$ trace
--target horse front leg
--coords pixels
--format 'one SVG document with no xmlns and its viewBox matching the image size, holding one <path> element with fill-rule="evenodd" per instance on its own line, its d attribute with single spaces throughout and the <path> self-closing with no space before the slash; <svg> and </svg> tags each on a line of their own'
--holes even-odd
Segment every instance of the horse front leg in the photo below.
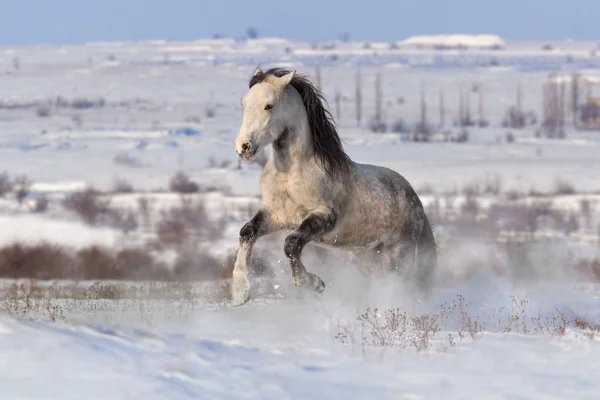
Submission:
<svg viewBox="0 0 600 400">
<path fill-rule="evenodd" d="M 337 221 L 337 214 L 332 210 L 328 210 L 327 212 L 315 213 L 308 216 L 293 233 L 286 237 L 284 245 L 284 253 L 289 260 L 292 271 L 292 281 L 295 286 L 309 288 L 319 293 L 323 292 L 325 288 L 325 284 L 317 275 L 307 272 L 301 260 L 301 254 L 305 245 L 311 241 L 320 237 L 333 230 Z"/>
<path fill-rule="evenodd" d="M 244 304 L 249 300 L 250 294 L 249 269 L 251 265 L 252 253 L 253 246 L 258 238 L 273 232 L 277 230 L 272 222 L 270 213 L 266 209 L 261 209 L 252 219 L 241 228 L 240 232 L 239 247 L 234 267 L 231 288 L 231 305 L 236 306 Z"/>
</svg>

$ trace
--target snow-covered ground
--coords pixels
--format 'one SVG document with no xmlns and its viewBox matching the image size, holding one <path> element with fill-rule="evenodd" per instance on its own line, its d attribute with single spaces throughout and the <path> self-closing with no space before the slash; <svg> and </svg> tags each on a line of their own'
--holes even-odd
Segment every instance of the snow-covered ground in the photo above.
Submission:
<svg viewBox="0 0 600 400">
<path fill-rule="evenodd" d="M 589 339 L 571 328 L 562 335 L 488 332 L 474 342 L 466 340 L 451 348 L 443 339 L 451 331 L 440 333 L 440 342 L 419 353 L 413 348 L 377 348 L 361 344 L 361 335 L 369 336 L 368 330 L 357 328 L 358 344 L 344 345 L 333 338 L 342 325 L 354 324 L 357 309 L 365 305 L 406 307 L 402 302 L 403 295 L 382 283 L 361 291 L 357 282 L 354 289 L 348 284 L 319 296 L 313 294 L 281 300 L 254 300 L 242 308 L 233 309 L 222 305 L 189 305 L 189 301 L 91 300 L 68 301 L 61 305 L 61 322 L 51 324 L 42 319 L 29 320 L 0 315 L 0 383 L 5 399 L 57 399 L 76 398 L 99 399 L 189 399 L 342 399 L 450 399 L 495 398 L 596 399 L 598 389 L 600 345 L 599 338 Z M 528 292 L 532 307 L 524 314 L 528 320 L 516 321 L 533 329 L 537 315 L 550 315 L 557 311 L 598 318 L 598 287 L 578 287 L 557 295 L 556 288 Z M 473 284 L 440 293 L 439 302 L 461 293 L 474 305 L 469 311 L 485 315 L 490 309 L 511 308 L 510 290 L 501 282 L 483 276 Z M 487 317 L 488 324 L 496 317 Z"/>
<path fill-rule="evenodd" d="M 512 308 L 511 294 L 525 292 L 532 306 L 527 319 L 560 311 L 598 324 L 598 286 L 575 286 L 576 276 L 563 265 L 575 256 L 599 257 L 596 241 L 600 184 L 600 133 L 575 131 L 568 122 L 566 140 L 538 138 L 536 125 L 520 130 L 501 127 L 506 110 L 516 103 L 517 87 L 521 87 L 523 110 L 542 116 L 542 84 L 549 72 L 585 72 L 591 83 L 600 76 L 600 58 L 595 58 L 596 42 L 511 43 L 494 36 L 418 37 L 393 43 L 299 43 L 276 39 L 238 41 L 227 39 L 190 42 L 92 43 L 87 45 L 0 47 L 0 169 L 13 177 L 26 174 L 34 184 L 22 205 L 9 195 L 0 199 L 0 244 L 48 241 L 75 248 L 93 244 L 117 248 L 139 239 L 114 228 L 90 227 L 60 205 L 67 194 L 88 187 L 111 192 L 119 180 L 131 183 L 135 193 L 109 194 L 111 206 L 124 210 L 138 210 L 141 197 L 149 199 L 155 215 L 179 203 L 179 196 L 168 192 L 169 179 L 180 169 L 197 182 L 223 191 L 201 194 L 213 218 L 228 217 L 223 236 L 210 244 L 228 249 L 237 242 L 237 233 L 257 201 L 260 169 L 256 164 L 237 166 L 233 144 L 241 118 L 240 101 L 254 67 L 285 66 L 316 77 L 320 65 L 320 85 L 329 102 L 347 151 L 355 161 L 380 164 L 399 171 L 419 190 L 427 206 L 442 197 L 460 209 L 464 186 L 498 178 L 502 192 L 553 192 L 558 181 L 567 182 L 579 193 L 551 198 L 555 207 L 569 213 L 579 213 L 582 200 L 589 200 L 596 214 L 579 237 L 588 239 L 585 245 L 569 243 L 543 245 L 530 262 L 546 282 L 537 287 L 510 279 L 523 273 L 519 260 L 505 260 L 484 240 L 442 240 L 440 287 L 429 304 L 413 304 L 390 282 L 364 280 L 351 266 L 307 254 L 306 265 L 329 285 L 322 296 L 289 289 L 289 272 L 282 261 L 272 284 L 275 296 L 257 296 L 243 308 L 231 309 L 224 302 L 183 301 L 50 299 L 40 316 L 18 302 L 17 312 L 2 302 L 0 321 L 0 388 L 3 399 L 130 399 L 134 398 L 273 399 L 409 399 L 518 398 L 595 399 L 600 386 L 598 338 L 586 339 L 570 328 L 563 336 L 537 333 L 503 333 L 491 328 L 478 341 L 418 353 L 411 349 L 379 349 L 363 344 L 360 329 L 356 345 L 344 345 L 335 338 L 338 329 L 356 325 L 356 318 L 369 307 L 400 307 L 408 312 L 430 312 L 461 293 L 473 307 L 469 312 L 484 315 L 492 310 Z M 376 134 L 367 129 L 374 112 L 374 81 L 381 72 L 384 122 L 416 124 L 421 112 L 420 92 L 423 87 L 430 123 L 440 123 L 440 92 L 445 98 L 444 129 L 456 136 L 459 92 L 468 92 L 473 117 L 478 117 L 480 93 L 489 128 L 469 128 L 469 142 L 414 143 L 395 133 Z M 355 76 L 361 70 L 364 118 L 357 126 Z M 51 200 L 46 213 L 31 212 L 42 194 Z M 480 199 L 483 212 L 497 199 L 489 196 Z M 472 263 L 486 266 L 481 270 L 470 270 Z M 274 253 L 283 259 L 280 242 Z M 340 93 L 339 114 L 334 98 Z M 442 226 L 436 234 L 447 238 Z"/>
</svg>

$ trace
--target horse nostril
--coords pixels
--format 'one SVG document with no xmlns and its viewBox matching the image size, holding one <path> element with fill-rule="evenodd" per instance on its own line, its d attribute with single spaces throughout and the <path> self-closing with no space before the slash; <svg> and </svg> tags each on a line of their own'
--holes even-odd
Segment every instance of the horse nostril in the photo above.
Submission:
<svg viewBox="0 0 600 400">
<path fill-rule="evenodd" d="M 251 146 L 249 142 L 246 142 L 241 145 L 241 146 L 242 153 L 246 153 L 251 150 Z"/>
</svg>

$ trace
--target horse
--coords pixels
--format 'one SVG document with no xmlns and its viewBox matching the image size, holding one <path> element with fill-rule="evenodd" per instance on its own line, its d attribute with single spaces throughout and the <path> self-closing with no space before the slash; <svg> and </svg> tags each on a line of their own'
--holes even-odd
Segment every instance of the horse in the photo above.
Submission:
<svg viewBox="0 0 600 400">
<path fill-rule="evenodd" d="M 330 112 L 325 108 L 326 100 L 305 75 L 281 68 L 273 68 L 265 71 L 257 67 L 249 83 L 249 89 L 242 99 L 242 122 L 233 146 L 242 161 L 250 161 L 263 149 L 271 144 L 271 153 L 260 177 L 261 202 L 258 212 L 239 231 L 239 245 L 230 288 L 232 306 L 240 306 L 250 299 L 249 267 L 255 242 L 263 236 L 283 230 L 292 231 L 285 239 L 283 249 L 291 268 L 293 285 L 321 293 L 326 288 L 323 280 L 306 269 L 301 260 L 302 249 L 310 242 L 317 245 L 340 250 L 360 260 L 378 261 L 385 270 L 403 271 L 403 276 L 416 280 L 419 293 L 429 293 L 437 263 L 437 251 L 433 232 L 420 199 L 408 181 L 399 173 L 384 167 L 354 162 L 345 152 Z"/>
</svg>

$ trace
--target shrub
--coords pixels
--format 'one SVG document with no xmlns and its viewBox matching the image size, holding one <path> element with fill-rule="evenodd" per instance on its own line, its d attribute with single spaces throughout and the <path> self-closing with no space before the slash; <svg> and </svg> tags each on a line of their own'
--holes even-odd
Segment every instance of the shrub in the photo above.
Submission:
<svg viewBox="0 0 600 400">
<path fill-rule="evenodd" d="M 78 109 L 87 109 L 96 107 L 101 108 L 99 107 L 104 107 L 106 103 L 104 99 L 100 98 L 96 100 L 92 100 L 85 98 L 76 98 L 72 100 L 70 104 L 71 108 Z"/>
<path fill-rule="evenodd" d="M 176 279 L 185 281 L 192 280 L 198 280 L 202 281 L 207 280 L 214 280 L 218 278 L 220 274 L 221 262 L 213 256 L 205 252 L 187 249 L 180 252 L 176 258 L 173 271 Z"/>
<path fill-rule="evenodd" d="M 139 212 L 144 220 L 145 223 L 148 224 L 150 223 L 150 201 L 147 197 L 143 196 L 137 199 L 138 207 Z"/>
<path fill-rule="evenodd" d="M 474 197 L 480 195 L 481 192 L 479 184 L 475 182 L 468 184 L 463 187 L 462 192 L 466 197 Z"/>
<path fill-rule="evenodd" d="M 81 277 L 80 279 L 93 280 L 119 279 L 121 277 L 118 270 L 115 257 L 110 250 L 99 246 L 91 246 L 77 251 L 75 258 L 78 266 L 77 271 L 77 275 Z"/>
<path fill-rule="evenodd" d="M 469 141 L 469 131 L 466 129 L 462 129 L 459 135 L 457 136 L 456 141 L 458 143 L 465 143 Z"/>
<path fill-rule="evenodd" d="M 5 172 L 0 173 L 0 197 L 2 197 L 6 194 L 12 191 L 13 189 L 14 184 L 10 178 L 7 172 L 3 171 Z"/>
<path fill-rule="evenodd" d="M 120 178 L 116 178 L 113 185 L 113 191 L 116 193 L 133 193 L 134 191 L 133 185 L 129 182 L 124 179 Z"/>
<path fill-rule="evenodd" d="M 181 171 L 179 171 L 172 177 L 169 183 L 169 187 L 171 191 L 184 194 L 195 193 L 199 192 L 200 189 L 198 184 L 190 179 L 188 175 Z"/>
<path fill-rule="evenodd" d="M 25 175 L 21 175 L 14 179 L 13 185 L 16 190 L 16 197 L 19 203 L 22 203 L 25 198 L 29 195 L 29 191 L 32 184 L 31 180 Z"/>
<path fill-rule="evenodd" d="M 407 133 L 411 132 L 409 127 L 403 119 L 399 119 L 392 125 L 391 130 L 392 132 L 397 133 Z"/>
<path fill-rule="evenodd" d="M 51 108 L 47 105 L 41 105 L 36 108 L 36 115 L 41 118 L 46 118 L 51 116 Z"/>
<path fill-rule="evenodd" d="M 387 132 L 387 125 L 386 123 L 376 119 L 377 118 L 374 118 L 370 121 L 369 126 L 371 132 L 376 133 L 383 133 Z"/>
<path fill-rule="evenodd" d="M 81 129 L 81 128 L 83 125 L 83 118 L 81 114 L 75 114 L 71 117 L 72 121 L 77 129 Z"/>
<path fill-rule="evenodd" d="M 487 176 L 485 181 L 484 192 L 484 193 L 488 194 L 499 195 L 501 191 L 502 186 L 502 182 L 501 177 L 497 174 L 496 173 L 493 177 Z"/>
<path fill-rule="evenodd" d="M 157 268 L 156 264 L 153 258 L 146 249 L 125 249 L 118 252 L 115 257 L 115 263 L 119 276 L 125 279 L 157 279 L 164 280 L 167 276 L 167 269 L 162 267 L 163 273 L 160 273 L 160 267 Z"/>
<path fill-rule="evenodd" d="M 43 195 L 37 198 L 35 202 L 35 206 L 33 211 L 37 213 L 42 213 L 47 211 L 49 204 L 49 200 L 47 196 Z"/>
<path fill-rule="evenodd" d="M 86 222 L 90 224 L 94 224 L 100 215 L 107 212 L 109 203 L 107 200 L 102 200 L 98 192 L 94 188 L 89 188 L 85 190 L 74 192 L 66 197 L 63 204 L 65 208 L 76 213 L 81 218 Z"/>
<path fill-rule="evenodd" d="M 209 118 L 214 118 L 216 115 L 216 110 L 214 106 L 210 105 L 207 105 L 205 109 L 205 117 L 211 119 Z"/>
<path fill-rule="evenodd" d="M 156 232 L 159 243 L 166 246 L 181 246 L 188 240 L 201 239 L 208 238 L 213 240 L 222 237 L 224 226 L 221 220 L 216 222 L 210 220 L 203 203 L 199 202 L 194 203 L 186 199 L 182 199 L 180 205 L 161 212 L 161 218 L 156 227 Z"/>
<path fill-rule="evenodd" d="M 469 220 L 475 220 L 477 217 L 481 208 L 478 199 L 473 195 L 467 195 L 465 202 L 462 204 L 461 209 L 462 214 Z"/>
<path fill-rule="evenodd" d="M 560 180 L 556 180 L 555 185 L 554 194 L 559 195 L 568 195 L 575 194 L 576 191 L 571 183 L 567 181 L 558 179 Z"/>
<path fill-rule="evenodd" d="M 142 166 L 142 164 L 140 160 L 135 157 L 124 152 L 123 152 L 116 155 L 113 160 L 114 163 L 120 165 L 131 167 L 138 167 Z"/>
<path fill-rule="evenodd" d="M 128 234 L 128 233 L 137 229 L 139 225 L 135 213 L 131 211 L 124 213 L 118 210 L 107 210 L 103 215 L 102 221 L 107 225 L 114 228 L 121 230 L 124 234 Z"/>
<path fill-rule="evenodd" d="M 48 244 L 28 245 L 16 243 L 0 248 L 0 276 L 8 278 L 18 279 L 22 278 L 39 279 L 57 279 L 66 276 L 72 275 L 74 264 L 73 260 L 68 253 L 60 247 Z"/>
<path fill-rule="evenodd" d="M 580 202 L 580 213 L 585 221 L 587 229 L 591 229 L 592 225 L 593 206 L 589 199 L 581 199 Z"/>
</svg>

